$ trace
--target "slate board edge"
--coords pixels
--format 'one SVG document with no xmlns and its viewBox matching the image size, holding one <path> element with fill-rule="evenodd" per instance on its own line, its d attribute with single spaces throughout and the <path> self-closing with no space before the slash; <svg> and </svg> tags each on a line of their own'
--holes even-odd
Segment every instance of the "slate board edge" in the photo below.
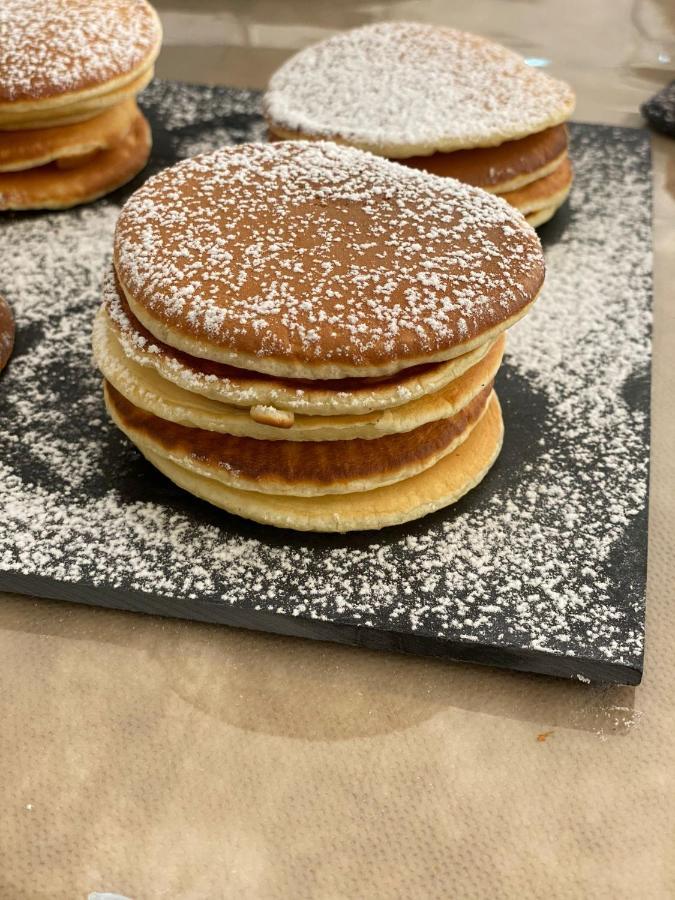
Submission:
<svg viewBox="0 0 675 900">
<path fill-rule="evenodd" d="M 375 650 L 442 659 L 450 662 L 469 663 L 570 679 L 580 676 L 591 681 L 627 685 L 639 685 L 642 675 L 642 669 L 614 662 L 603 662 L 578 656 L 570 657 L 534 649 L 529 650 L 501 645 L 475 644 L 393 630 L 386 630 L 315 619 L 310 620 L 262 610 L 246 610 L 221 603 L 163 596 L 159 597 L 142 591 L 109 587 L 94 587 L 86 583 L 59 581 L 50 578 L 0 571 L 0 591 L 85 605 L 195 621 L 287 636 L 298 637 Z"/>
</svg>

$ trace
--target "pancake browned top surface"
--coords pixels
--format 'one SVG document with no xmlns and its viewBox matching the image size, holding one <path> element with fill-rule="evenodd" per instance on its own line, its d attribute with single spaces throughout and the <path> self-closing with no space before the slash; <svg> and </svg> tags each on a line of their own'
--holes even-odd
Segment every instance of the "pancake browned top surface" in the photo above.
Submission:
<svg viewBox="0 0 675 900">
<path fill-rule="evenodd" d="M 266 358 L 279 365 L 275 374 L 330 378 L 382 366 L 419 364 L 468 343 L 522 312 L 535 298 L 544 279 L 544 261 L 539 239 L 523 218 L 500 199 L 457 181 L 432 176 L 353 149 L 320 142 L 290 142 L 230 147 L 183 162 L 148 180 L 128 201 L 119 217 L 115 237 L 115 267 L 135 312 L 152 333 L 179 347 L 182 335 L 199 344 L 199 355 L 224 361 L 222 351 L 232 354 L 234 363 L 252 369 Z"/>
<path fill-rule="evenodd" d="M 0 13 L 0 105 L 26 101 L 44 100 L 89 89 L 130 74 L 146 61 L 150 61 L 158 50 L 161 34 L 158 17 L 146 0 L 1 0 Z"/>
<path fill-rule="evenodd" d="M 272 76 L 263 106 L 273 130 L 312 137 L 331 138 L 393 157 L 499 144 L 549 127 L 568 119 L 574 105 L 574 94 L 567 85 L 527 65 L 519 55 L 482 37 L 444 27 L 419 23 L 387 22 L 340 33 L 293 56 Z"/>
</svg>

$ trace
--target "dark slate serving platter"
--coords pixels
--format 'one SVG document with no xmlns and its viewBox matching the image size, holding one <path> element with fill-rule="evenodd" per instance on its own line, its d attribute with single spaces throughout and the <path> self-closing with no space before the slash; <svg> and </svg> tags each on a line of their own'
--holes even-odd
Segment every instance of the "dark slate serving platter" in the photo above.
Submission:
<svg viewBox="0 0 675 900">
<path fill-rule="evenodd" d="M 258 526 L 225 514 L 180 491 L 150 466 L 106 420 L 89 349 L 89 336 L 118 207 L 143 177 L 180 158 L 225 144 L 264 137 L 258 93 L 155 82 L 142 97 L 156 137 L 151 166 L 134 184 L 87 208 L 68 212 L 8 216 L 0 223 L 0 290 L 17 310 L 18 334 L 14 357 L 0 380 L 0 589 L 106 606 L 590 680 L 638 684 L 642 670 L 646 570 L 651 268 L 650 155 L 645 131 L 577 123 L 570 128 L 576 181 L 569 203 L 540 233 L 547 252 L 547 287 L 531 315 L 513 330 L 498 387 L 507 426 L 503 454 L 484 482 L 454 507 L 407 526 L 345 536 L 305 535 Z"/>
</svg>

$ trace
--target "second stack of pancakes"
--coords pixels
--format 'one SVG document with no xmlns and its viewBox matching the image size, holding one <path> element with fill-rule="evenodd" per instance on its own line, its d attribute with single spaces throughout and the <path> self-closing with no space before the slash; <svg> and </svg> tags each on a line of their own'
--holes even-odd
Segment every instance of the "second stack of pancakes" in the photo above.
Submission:
<svg viewBox="0 0 675 900">
<path fill-rule="evenodd" d="M 377 528 L 414 519 L 454 502 L 482 479 L 500 452 L 502 417 L 492 385 L 503 355 L 505 330 L 528 312 L 544 281 L 543 257 L 537 236 L 517 211 L 483 191 L 398 166 L 368 153 L 327 143 L 248 144 L 188 160 L 151 178 L 124 206 L 115 233 L 114 260 L 94 330 L 94 352 L 104 377 L 106 404 L 114 421 L 158 469 L 186 490 L 238 515 L 268 524 L 302 530 L 339 531 Z"/>
<path fill-rule="evenodd" d="M 161 41 L 161 27 L 155 10 L 144 0 L 3 0 L 0 10 L 0 210 L 63 209 L 94 200 L 128 182 L 146 165 L 151 147 L 151 130 L 134 98 L 150 82 Z"/>
<path fill-rule="evenodd" d="M 572 170 L 567 153 L 568 138 L 565 123 L 574 108 L 574 94 L 568 85 L 525 63 L 516 53 L 481 36 L 423 23 L 385 22 L 343 32 L 293 55 L 272 77 L 263 102 L 271 136 L 282 139 L 328 139 L 364 149 L 441 176 L 451 177 L 498 194 L 521 211 L 535 227 L 550 219 L 566 199 L 572 183 Z"/>
</svg>

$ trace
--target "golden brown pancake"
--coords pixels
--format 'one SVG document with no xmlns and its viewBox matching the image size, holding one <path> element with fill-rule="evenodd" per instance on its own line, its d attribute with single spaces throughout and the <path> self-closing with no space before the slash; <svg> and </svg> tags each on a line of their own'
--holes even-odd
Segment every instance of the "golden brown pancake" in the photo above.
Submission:
<svg viewBox="0 0 675 900">
<path fill-rule="evenodd" d="M 544 278 L 544 258 L 538 238 L 518 213 L 484 191 L 330 143 L 287 142 L 278 144 L 245 144 L 186 160 L 150 179 L 126 202 L 116 226 L 114 256 L 116 271 L 132 313 L 155 338 L 191 355 L 280 377 L 320 379 L 390 375 L 408 367 L 451 359 L 493 339 L 525 314 L 536 298 Z"/>
<path fill-rule="evenodd" d="M 15 323 L 10 306 L 4 298 L 0 295 L 0 372 L 5 367 L 11 355 L 14 346 L 15 330 Z"/>
<path fill-rule="evenodd" d="M 55 163 L 24 171 L 0 173 L 0 210 L 61 209 L 92 201 L 112 191 L 131 180 L 146 165 L 151 147 L 151 135 L 149 125 L 139 111 L 130 129 L 121 142 L 110 149 L 101 151 L 81 165 L 68 169 L 62 169 Z"/>
<path fill-rule="evenodd" d="M 112 329 L 126 356 L 136 364 L 152 369 L 162 378 L 191 393 L 233 406 L 251 408 L 259 405 L 270 406 L 282 411 L 309 416 L 357 415 L 395 408 L 440 390 L 478 363 L 500 339 L 482 344 L 472 351 L 446 362 L 407 368 L 395 375 L 382 378 L 356 378 L 333 380 L 307 380 L 279 378 L 191 356 L 157 340 L 139 322 L 130 311 L 113 271 L 104 282 L 103 308 L 97 319 L 105 318 L 105 330 Z"/>
<path fill-rule="evenodd" d="M 574 106 L 574 94 L 565 84 L 528 65 L 519 55 L 482 37 L 441 26 L 407 22 L 384 22 L 340 33 L 289 58 L 272 77 L 262 103 L 271 132 L 285 139 L 329 139 L 398 159 L 468 148 L 496 146 L 550 128 L 568 119 Z"/>
<path fill-rule="evenodd" d="M 58 123 L 96 113 L 106 106 L 115 104 L 128 95 L 128 87 L 150 77 L 153 62 L 159 51 L 161 40 L 161 29 L 157 15 L 146 0 L 2 0 L 3 39 L 0 43 L 0 129 L 12 129 Z"/>
<path fill-rule="evenodd" d="M 572 169 L 568 159 L 565 159 L 555 171 L 544 177 L 521 188 L 500 195 L 524 214 L 528 215 L 551 206 L 558 207 L 564 202 L 570 190 L 573 178 Z"/>
<path fill-rule="evenodd" d="M 330 494 L 314 497 L 263 494 L 255 491 L 241 491 L 187 469 L 145 447 L 143 451 L 148 460 L 176 484 L 195 495 L 229 512 L 264 524 L 304 531 L 339 532 L 380 528 L 412 521 L 456 502 L 483 479 L 498 456 L 502 444 L 503 426 L 498 400 L 493 391 L 484 413 L 464 442 L 434 465 L 415 476 L 388 486 L 353 494 Z"/>
<path fill-rule="evenodd" d="M 163 419 L 190 427 L 265 440 L 302 441 L 321 441 L 378 438 L 388 434 L 410 431 L 430 422 L 451 416 L 463 408 L 494 379 L 502 359 L 505 337 L 501 336 L 483 358 L 456 379 L 437 392 L 425 395 L 400 406 L 359 415 L 328 415 L 318 416 L 282 414 L 274 408 L 258 405 L 244 409 L 207 398 L 181 388 L 159 375 L 155 369 L 137 363 L 126 355 L 114 329 L 108 324 L 110 319 L 100 312 L 94 324 L 92 343 L 95 361 L 106 380 L 132 404 Z"/>
<path fill-rule="evenodd" d="M 307 496 L 364 491 L 412 477 L 435 463 L 465 440 L 485 409 L 492 389 L 491 383 L 461 410 L 451 417 L 424 425 L 414 430 L 370 440 L 355 439 L 344 441 L 312 442 L 270 441 L 239 437 L 184 426 L 161 419 L 131 404 L 109 383 L 105 382 L 106 405 L 115 423 L 144 453 L 146 448 L 184 467 L 235 488 L 273 494 Z"/>
<path fill-rule="evenodd" d="M 561 124 L 513 141 L 508 141 L 494 147 L 474 148 L 447 153 L 437 153 L 430 156 L 418 156 L 400 160 L 404 164 L 445 177 L 451 177 L 492 192 L 502 193 L 520 187 L 546 175 L 559 166 L 566 154 L 568 139 L 566 126 Z"/>
<path fill-rule="evenodd" d="M 62 168 L 66 162 L 81 166 L 85 158 L 98 151 L 109 149 L 121 143 L 140 114 L 134 99 L 129 99 L 84 122 L 64 126 L 15 131 L 0 131 L 0 172 L 18 171 L 34 168 L 57 161 Z"/>
</svg>

